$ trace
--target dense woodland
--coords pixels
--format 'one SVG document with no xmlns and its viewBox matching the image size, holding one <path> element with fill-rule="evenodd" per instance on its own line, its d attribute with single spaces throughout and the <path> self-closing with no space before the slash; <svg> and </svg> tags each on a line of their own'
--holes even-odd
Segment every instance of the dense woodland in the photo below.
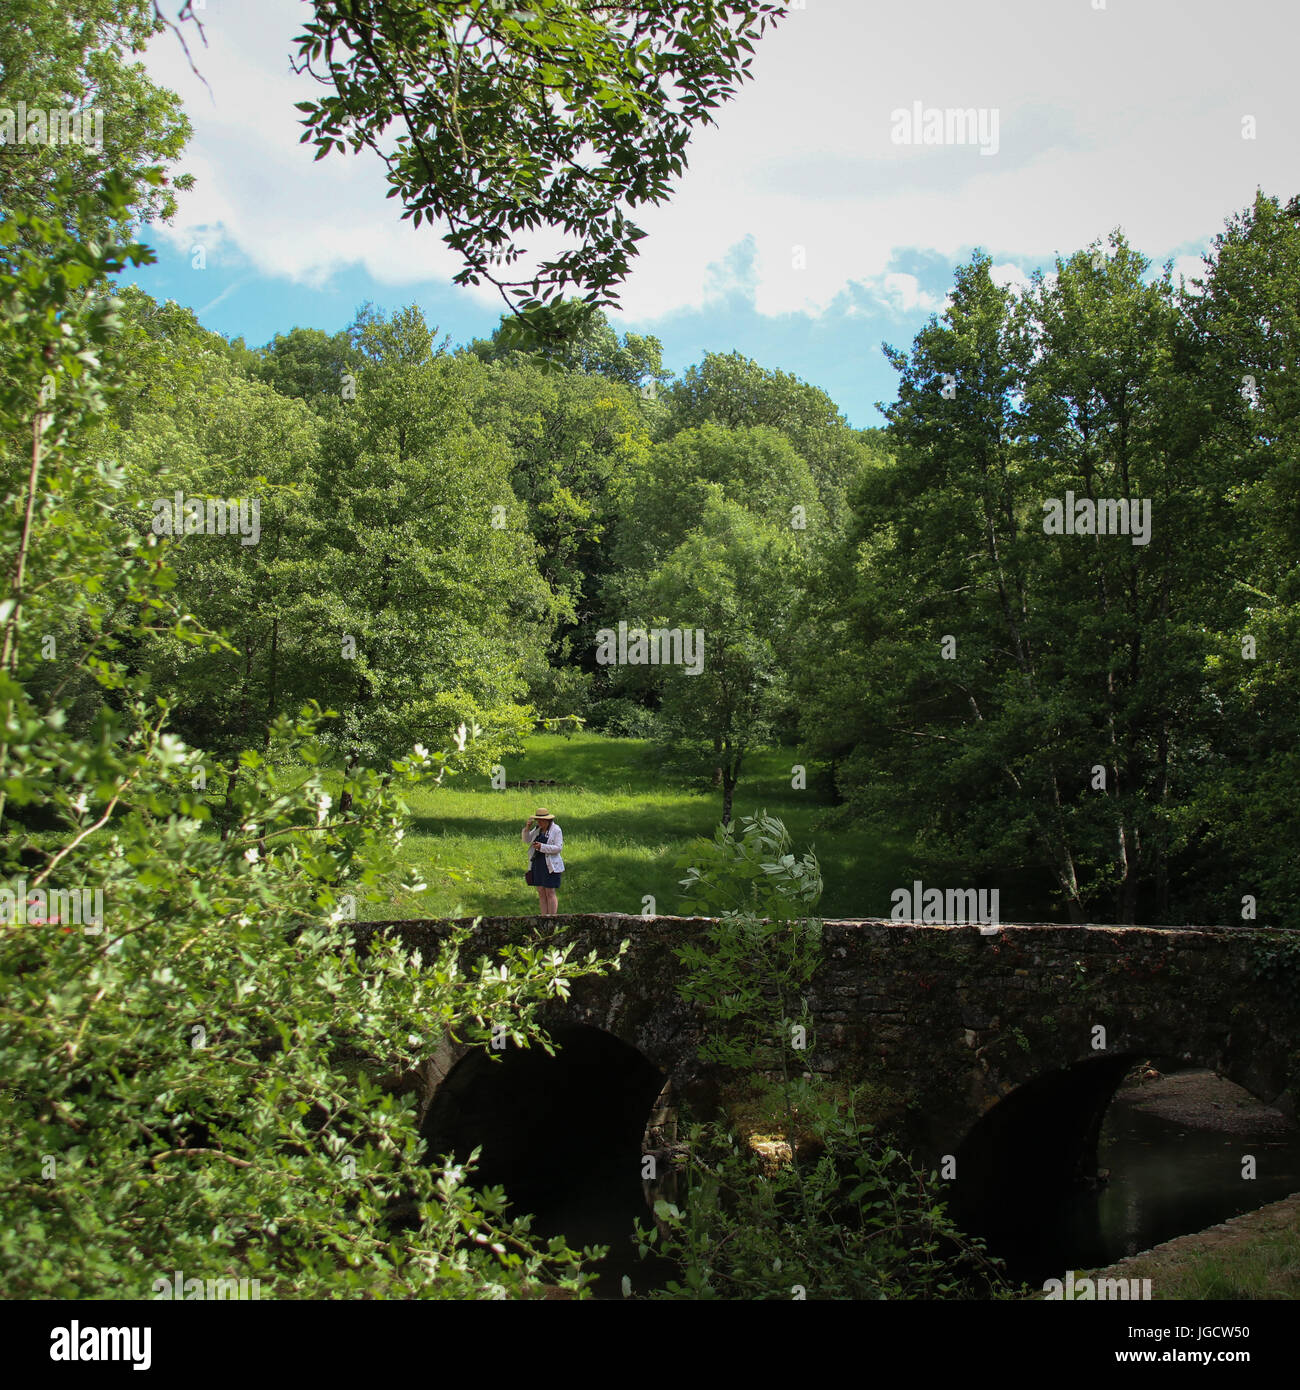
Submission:
<svg viewBox="0 0 1300 1390">
<path fill-rule="evenodd" d="M 597 732 L 655 737 L 690 751 L 720 787 L 725 820 L 749 750 L 784 741 L 817 761 L 851 815 L 913 830 L 936 869 L 995 886 L 1012 874 L 1041 880 L 1043 908 L 1064 920 L 1239 922 L 1248 895 L 1263 921 L 1281 921 L 1300 901 L 1295 809 L 1297 460 L 1293 371 L 1300 208 L 1262 196 L 1224 230 L 1201 282 L 1175 287 L 1122 239 L 1079 252 L 1019 296 L 992 283 L 984 256 L 958 270 L 949 307 L 892 359 L 901 377 L 885 430 L 855 430 L 818 388 L 734 353 L 714 352 L 676 378 L 664 371 L 656 338 L 617 334 L 601 314 L 562 352 L 529 355 L 489 338 L 454 349 L 414 306 L 386 314 L 367 304 L 344 332 L 293 329 L 256 351 L 204 331 L 187 310 L 124 291 L 122 353 L 138 384 L 122 394 L 94 443 L 125 477 L 116 523 L 149 536 L 156 498 L 259 498 L 257 545 L 195 535 L 168 544 L 178 602 L 231 645 L 180 647 L 160 632 L 131 655 L 173 707 L 176 732 L 226 765 L 267 744 L 271 723 L 313 699 L 338 712 L 329 735 L 352 761 L 377 766 L 464 723 L 480 728 L 466 768 L 481 775 L 539 721 L 579 717 Z M 672 667 L 598 664 L 598 633 L 618 626 L 702 628 L 708 654 L 698 676 Z M 1043 502 L 1074 497 L 1150 499 L 1150 536 L 1046 534 Z M 73 709 L 87 725 L 103 696 L 86 676 Z"/>
<path fill-rule="evenodd" d="M 855 429 L 818 388 L 721 345 L 675 376 L 654 337 L 616 331 L 607 315 L 642 234 L 624 211 L 668 198 L 690 135 L 748 74 L 749 53 L 782 5 L 534 2 L 533 12 L 452 2 L 437 16 L 368 0 L 308 6 L 298 57 L 325 66 L 332 93 L 303 106 L 320 155 L 368 145 L 384 156 L 405 216 L 444 220 L 467 282 L 491 279 L 521 232 L 562 224 L 581 244 L 524 284 L 492 338 L 454 346 L 416 308 L 362 306 L 340 332 L 291 327 L 256 349 L 123 282 L 192 181 L 176 169 L 191 129 L 178 97 L 151 82 L 137 55 L 168 24 L 193 38 L 192 15 L 137 0 L 11 0 L 0 34 L 0 107 L 102 103 L 116 119 L 112 147 L 0 145 L 0 555 L 0 856 L 7 914 L 0 940 L 0 1047 L 4 1060 L 0 1246 L 11 1296 L 143 1297 L 156 1274 L 261 1276 L 268 1297 L 529 1297 L 584 1288 L 576 1253 L 540 1243 L 495 1194 L 423 1150 L 411 1102 L 383 1082 L 423 1062 L 444 1034 L 483 1044 L 504 1018 L 516 1043 L 539 1042 L 538 1009 L 618 960 L 539 934 L 487 969 L 461 933 L 435 963 L 382 938 L 358 956 L 343 901 L 396 877 L 409 789 L 449 775 L 481 779 L 540 725 L 654 738 L 688 756 L 728 823 L 755 750 L 784 746 L 835 803 L 827 813 L 912 836 L 936 883 L 1033 883 L 1045 915 L 1076 921 L 1286 924 L 1299 906 L 1300 652 L 1300 201 L 1261 194 L 1226 223 L 1197 282 L 1174 285 L 1116 231 L 1017 293 L 995 284 L 982 254 L 957 270 L 949 305 L 892 357 L 899 383 L 883 429 Z M 724 1221 L 741 1297 L 898 1297 L 957 1288 L 931 1233 L 940 1208 L 838 1101 L 826 1105 L 815 1197 L 793 1156 L 779 1226 L 762 1176 L 740 1176 Z M 770 967 L 806 983 L 817 963 L 786 930 L 763 952 L 721 937 L 693 962 L 723 1020 L 742 985 L 755 1008 L 742 1072 L 764 1072 L 787 1019 L 762 1016 Z M 744 879 L 750 931 L 812 912 L 821 877 L 769 824 L 700 851 Z M 703 669 L 601 664 L 598 633 L 617 626 L 703 629 Z M 257 535 L 163 535 L 155 528 L 175 497 L 257 502 Z M 1149 501 L 1150 537 L 1050 532 L 1044 503 Z M 686 1283 L 709 1297 L 724 1228 L 698 1225 Z M 48 915 L 52 892 L 102 893 L 103 917 L 83 930 Z M 388 146 L 397 87 L 410 129 Z M 451 124 L 460 136 L 422 149 L 420 131 Z"/>
</svg>

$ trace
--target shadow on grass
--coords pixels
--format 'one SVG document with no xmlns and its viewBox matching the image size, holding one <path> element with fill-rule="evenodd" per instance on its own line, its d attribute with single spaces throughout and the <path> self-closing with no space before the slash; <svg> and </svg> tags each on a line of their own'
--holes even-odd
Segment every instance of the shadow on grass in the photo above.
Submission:
<svg viewBox="0 0 1300 1390">
<path fill-rule="evenodd" d="M 562 907 L 571 911 L 641 911 L 644 897 L 653 897 L 657 912 L 679 912 L 680 859 L 693 839 L 713 837 L 721 812 L 721 796 L 676 753 L 644 740 L 607 738 L 586 734 L 569 739 L 547 734 L 530 740 L 528 754 L 510 760 L 506 775 L 512 780 L 552 778 L 574 786 L 491 791 L 485 778 L 457 779 L 414 799 L 409 849 L 419 846 L 454 867 L 459 857 L 471 875 L 465 883 L 438 891 L 439 908 L 454 898 L 468 913 L 524 913 L 536 910 L 536 892 L 522 882 L 526 861 L 518 830 L 542 800 L 554 810 L 565 836 L 566 875 L 560 890 Z M 737 819 L 764 811 L 784 821 L 797 854 L 812 849 L 821 864 L 825 888 L 816 912 L 825 917 L 890 917 L 893 892 L 920 879 L 927 885 L 999 887 L 1002 920 L 1051 920 L 1040 874 L 980 875 L 917 858 L 910 824 L 872 824 L 848 816 L 816 787 L 817 764 L 793 748 L 780 747 L 751 756 L 732 808 Z M 801 764 L 807 771 L 809 789 L 795 792 L 790 786 L 792 768 Z"/>
<path fill-rule="evenodd" d="M 663 776 L 661 762 L 650 743 L 644 740 L 606 739 L 588 735 L 566 740 L 558 736 L 545 736 L 531 740 L 527 752 L 503 759 L 509 780 L 549 779 L 609 790 L 634 789 L 643 792 L 656 786 L 671 787 L 676 779 Z"/>
</svg>

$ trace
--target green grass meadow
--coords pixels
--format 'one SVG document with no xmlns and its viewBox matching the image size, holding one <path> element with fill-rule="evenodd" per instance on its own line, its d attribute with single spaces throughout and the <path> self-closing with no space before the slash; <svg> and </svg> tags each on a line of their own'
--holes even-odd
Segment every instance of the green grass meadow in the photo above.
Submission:
<svg viewBox="0 0 1300 1390">
<path fill-rule="evenodd" d="M 698 771 L 685 768 L 647 741 L 581 734 L 533 736 L 522 753 L 506 761 L 508 781 L 555 779 L 557 787 L 493 790 L 486 775 L 461 775 L 411 797 L 412 822 L 402 846 L 402 860 L 427 886 L 426 891 L 358 905 L 359 915 L 369 920 L 486 915 L 523 915 L 537 912 L 537 892 L 523 882 L 528 859 L 518 833 L 535 808 L 544 803 L 556 816 L 564 835 L 565 872 L 559 899 L 560 912 L 642 912 L 646 895 L 661 915 L 679 912 L 677 859 L 693 839 L 712 835 L 721 816 L 721 790 L 704 787 Z M 805 760 L 792 748 L 752 755 L 742 774 L 732 810 L 736 818 L 763 810 L 784 820 L 797 851 L 815 850 L 822 867 L 826 889 L 818 912 L 825 917 L 888 916 L 891 890 L 913 878 L 908 846 L 865 827 L 818 828 L 831 803 L 813 789 L 813 769 L 809 765 L 807 790 L 791 789 L 791 768 Z"/>
</svg>

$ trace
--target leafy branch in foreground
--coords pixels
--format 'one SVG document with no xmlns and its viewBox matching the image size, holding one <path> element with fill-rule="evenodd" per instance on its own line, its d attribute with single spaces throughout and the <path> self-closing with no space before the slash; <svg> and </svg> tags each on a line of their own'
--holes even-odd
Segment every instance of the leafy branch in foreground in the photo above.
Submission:
<svg viewBox="0 0 1300 1390">
<path fill-rule="evenodd" d="M 527 6 L 484 0 L 394 5 L 386 0 L 317 0 L 299 38 L 296 69 L 333 88 L 333 94 L 297 104 L 319 160 L 332 150 L 370 148 L 386 162 L 391 190 L 415 224 L 441 218 L 449 229 L 442 240 L 465 262 L 454 283 L 495 285 L 522 332 L 520 341 L 561 341 L 583 321 L 584 304 L 554 302 L 568 283 L 584 291 L 587 305 L 612 304 L 644 234 L 623 210 L 668 200 L 671 179 L 685 171 L 688 139 L 749 75 L 754 42 L 786 11 L 784 5 L 761 0 L 715 0 L 684 7 L 670 0 L 604 5 L 565 0 L 530 0 Z M 556 228 L 580 243 L 542 260 L 530 278 L 500 279 L 492 267 L 515 265 L 525 253 L 518 234 Z"/>
<path fill-rule="evenodd" d="M 444 1036 L 486 1041 L 486 1019 L 510 1019 L 515 1037 L 545 1046 L 535 1012 L 578 978 L 617 966 L 617 957 L 576 959 L 549 944 L 523 944 L 495 962 L 461 960 L 471 938 L 459 931 L 431 962 L 382 936 L 361 951 L 342 898 L 369 891 L 392 871 L 408 811 L 402 795 L 461 755 L 468 731 L 456 731 L 456 753 L 416 750 L 380 769 L 350 769 L 351 808 L 332 808 L 340 755 L 321 742 L 319 707 L 272 722 L 267 750 L 242 752 L 226 835 L 217 834 L 199 774 L 210 759 L 168 730 L 169 708 L 135 660 L 145 640 L 217 641 L 177 605 L 165 548 L 114 520 L 127 483 L 120 471 L 95 461 L 95 417 L 124 380 L 107 277 L 147 249 L 91 240 L 77 226 L 122 225 L 139 190 L 110 176 L 87 208 L 68 202 L 49 218 L 18 212 L 0 230 L 0 452 L 6 492 L 0 523 L 7 642 L 0 674 L 0 778 L 6 834 L 0 842 L 0 1047 L 7 1087 L 0 1109 L 0 1253 L 10 1297 L 148 1297 L 156 1278 L 258 1277 L 266 1296 L 468 1298 L 536 1297 L 550 1282 L 582 1295 L 581 1257 L 557 1240 L 539 1246 L 524 1220 L 507 1219 L 501 1192 L 472 1193 L 468 1166 L 428 1161 L 411 1098 L 386 1083 L 431 1053 Z M 45 676 L 49 635 L 58 632 L 58 663 L 94 684 L 102 699 L 83 727 Z"/>
</svg>

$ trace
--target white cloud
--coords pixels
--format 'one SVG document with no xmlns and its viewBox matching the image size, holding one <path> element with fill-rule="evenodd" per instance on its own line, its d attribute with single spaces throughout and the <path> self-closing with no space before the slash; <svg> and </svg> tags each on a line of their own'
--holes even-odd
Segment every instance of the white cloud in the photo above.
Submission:
<svg viewBox="0 0 1300 1390">
<path fill-rule="evenodd" d="M 401 221 L 395 199 L 389 201 L 382 163 L 366 151 L 356 156 L 334 153 L 317 164 L 312 146 L 299 143 L 303 128 L 293 103 L 318 95 L 323 88 L 290 72 L 288 59 L 303 7 L 285 0 L 263 0 L 259 6 L 204 17 L 208 47 L 189 39 L 194 60 L 208 87 L 193 74 L 174 35 L 164 32 L 151 46 L 147 62 L 153 77 L 181 94 L 196 132 L 179 167 L 196 175 L 196 189 L 181 197 L 181 211 L 172 227 L 155 233 L 185 253 L 197 240 L 206 246 L 211 266 L 216 257 L 247 264 L 260 273 L 318 287 L 343 268 L 360 263 L 379 282 L 396 285 L 451 277 L 460 265 L 434 232 Z"/>
<path fill-rule="evenodd" d="M 919 308 L 923 311 L 931 311 L 939 307 L 943 301 L 942 297 L 931 294 L 921 288 L 919 280 L 914 275 L 902 273 L 890 273 L 882 277 L 881 284 L 884 300 L 898 312 L 907 313 Z"/>
<path fill-rule="evenodd" d="M 1017 292 L 1022 292 L 1029 287 L 1031 276 L 1020 267 L 1013 263 L 1006 262 L 992 264 L 989 269 L 990 277 L 997 286 L 1004 287 L 1011 287 Z"/>
<path fill-rule="evenodd" d="M 1195 291 L 1190 282 L 1195 279 L 1205 279 L 1207 272 L 1205 264 L 1200 255 L 1181 255 L 1173 257 L 1173 284 L 1178 285 L 1181 277 L 1185 278 L 1189 291 Z"/>
<path fill-rule="evenodd" d="M 1132 243 L 1159 264 L 1173 254 L 1181 270 L 1189 247 L 1207 241 L 1260 187 L 1284 196 L 1291 194 L 1298 101 L 1288 44 L 1270 40 L 1293 22 L 1284 0 L 1241 0 L 1228 22 L 1217 0 L 1156 0 L 1097 11 L 1083 0 L 1044 7 L 1040 0 L 1004 0 L 992 24 L 987 7 L 949 0 L 918 6 L 866 6 L 855 0 L 817 0 L 789 17 L 758 45 L 753 79 L 690 146 L 690 165 L 670 203 L 635 216 L 650 234 L 621 299 L 629 320 L 648 321 L 731 292 L 745 294 L 762 314 L 819 313 L 854 286 L 896 313 L 942 306 L 910 268 L 909 254 L 965 257 L 975 245 L 991 252 L 1001 284 L 1027 282 L 1024 267 L 1070 253 L 1121 225 Z M 377 159 L 333 154 L 314 164 L 293 103 L 322 89 L 289 71 L 288 56 L 304 10 L 295 0 L 260 0 L 259 4 L 205 16 L 209 48 L 191 46 L 216 99 L 193 77 L 171 33 L 156 39 L 148 63 L 156 77 L 183 93 L 197 133 L 183 166 L 200 178 L 170 238 L 185 250 L 202 234 L 258 271 L 315 287 L 352 264 L 391 286 L 449 281 L 460 265 L 433 230 L 401 222 Z M 930 106 L 998 109 L 1000 152 L 892 145 L 889 112 L 918 100 Z M 1242 116 L 1258 120 L 1258 140 L 1241 140 Z M 744 246 L 743 283 L 730 256 Z"/>
</svg>

